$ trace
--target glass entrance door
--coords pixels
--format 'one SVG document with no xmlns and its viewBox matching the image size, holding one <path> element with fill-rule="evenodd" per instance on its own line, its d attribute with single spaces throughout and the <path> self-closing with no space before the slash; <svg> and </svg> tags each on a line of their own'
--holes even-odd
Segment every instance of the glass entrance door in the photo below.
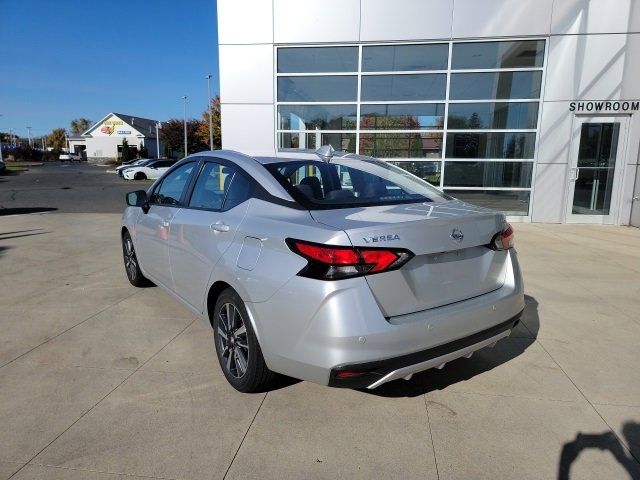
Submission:
<svg viewBox="0 0 640 480">
<path fill-rule="evenodd" d="M 594 117 L 590 118 L 576 117 L 574 123 L 573 145 L 567 211 L 567 223 L 617 223 L 618 199 L 624 163 L 622 156 L 627 121 L 627 117 Z"/>
</svg>

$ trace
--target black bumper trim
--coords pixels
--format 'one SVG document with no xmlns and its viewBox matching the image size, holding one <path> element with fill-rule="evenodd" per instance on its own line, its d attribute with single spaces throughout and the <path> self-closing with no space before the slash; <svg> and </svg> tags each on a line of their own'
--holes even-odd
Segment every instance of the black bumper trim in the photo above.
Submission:
<svg viewBox="0 0 640 480">
<path fill-rule="evenodd" d="M 490 328 L 445 344 L 425 350 L 383 360 L 361 363 L 341 365 L 333 368 L 330 373 L 329 386 L 345 388 L 365 388 L 394 370 L 421 363 L 468 347 L 481 342 L 513 328 L 518 324 L 522 311 L 508 320 Z M 341 379 L 336 376 L 343 371 L 358 372 L 360 374 Z"/>
</svg>

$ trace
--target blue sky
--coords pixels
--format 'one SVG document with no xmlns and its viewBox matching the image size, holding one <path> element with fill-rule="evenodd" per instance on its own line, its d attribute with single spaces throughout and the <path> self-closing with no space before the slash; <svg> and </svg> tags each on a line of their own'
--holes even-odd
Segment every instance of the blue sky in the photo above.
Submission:
<svg viewBox="0 0 640 480">
<path fill-rule="evenodd" d="M 122 2 L 87 2 L 71 0 L 0 0 L 0 132 L 14 128 L 22 137 L 27 135 L 26 126 L 32 126 L 32 136 L 37 137 L 59 127 L 68 128 L 72 118 L 86 117 L 96 122 L 111 111 L 161 120 L 183 116 L 182 95 L 188 95 L 188 117 L 199 117 L 207 106 L 206 74 L 212 72 L 212 96 L 219 92 L 216 4 L 215 0 L 129 0 Z"/>
</svg>

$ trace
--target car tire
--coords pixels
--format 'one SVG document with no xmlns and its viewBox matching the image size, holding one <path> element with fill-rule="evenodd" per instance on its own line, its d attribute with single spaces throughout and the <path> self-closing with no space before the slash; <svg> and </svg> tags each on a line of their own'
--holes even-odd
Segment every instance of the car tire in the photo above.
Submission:
<svg viewBox="0 0 640 480">
<path fill-rule="evenodd" d="M 137 172 L 134 177 L 135 180 L 143 180 L 147 179 L 147 176 L 142 172 Z"/>
<path fill-rule="evenodd" d="M 222 371 L 229 383 L 237 390 L 244 393 L 253 393 L 267 390 L 277 375 L 267 368 L 261 349 L 252 326 L 244 303 L 236 292 L 231 288 L 227 288 L 219 296 L 212 313 L 211 321 L 214 331 L 215 347 Z"/>
<path fill-rule="evenodd" d="M 142 274 L 138 261 L 132 239 L 128 231 L 125 231 L 122 237 L 123 256 L 126 274 L 128 279 L 133 286 L 141 288 L 154 285 Z"/>
</svg>

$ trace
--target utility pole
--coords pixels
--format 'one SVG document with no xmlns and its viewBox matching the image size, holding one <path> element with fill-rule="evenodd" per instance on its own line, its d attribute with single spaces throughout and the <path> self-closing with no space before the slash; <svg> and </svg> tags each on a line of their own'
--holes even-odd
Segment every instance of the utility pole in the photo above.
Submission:
<svg viewBox="0 0 640 480">
<path fill-rule="evenodd" d="M 156 158 L 160 158 L 160 148 L 159 133 L 159 129 L 163 128 L 160 122 L 156 122 L 155 126 L 156 132 L 156 137 L 157 153 Z"/>
<path fill-rule="evenodd" d="M 31 131 L 32 127 L 28 126 L 27 125 L 28 135 L 28 143 L 30 148 L 32 147 L 31 136 Z"/>
<path fill-rule="evenodd" d="M 209 120 L 209 130 L 210 150 L 213 150 L 213 142 L 212 119 L 212 113 L 211 88 L 210 83 L 212 76 L 210 73 L 205 77 L 207 79 L 208 97 Z"/>
<path fill-rule="evenodd" d="M 182 98 L 183 98 L 184 104 L 184 118 L 183 122 L 184 126 L 184 156 L 186 157 L 188 153 L 187 150 L 187 121 L 186 117 L 187 99 L 188 98 L 185 94 Z"/>
<path fill-rule="evenodd" d="M 0 133 L 0 162 L 4 161 L 3 160 L 2 147 L 2 137 Z M 0 114 L 0 117 L 4 115 Z"/>
</svg>

